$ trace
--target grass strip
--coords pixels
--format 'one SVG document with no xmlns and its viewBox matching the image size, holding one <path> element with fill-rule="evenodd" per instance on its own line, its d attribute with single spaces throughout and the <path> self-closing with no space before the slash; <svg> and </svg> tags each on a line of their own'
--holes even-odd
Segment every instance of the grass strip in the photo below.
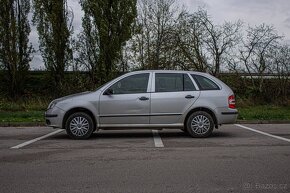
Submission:
<svg viewBox="0 0 290 193">
<path fill-rule="evenodd" d="M 284 106 L 285 107 L 271 106 L 254 106 L 250 107 L 244 107 L 238 108 L 239 112 L 238 120 L 290 120 L 290 107 Z"/>
<path fill-rule="evenodd" d="M 43 122 L 45 121 L 44 116 L 44 112 L 42 111 L 15 111 L 17 112 L 11 111 L 0 111 L 0 122 L 12 122 L 16 123 L 21 122 Z"/>
</svg>

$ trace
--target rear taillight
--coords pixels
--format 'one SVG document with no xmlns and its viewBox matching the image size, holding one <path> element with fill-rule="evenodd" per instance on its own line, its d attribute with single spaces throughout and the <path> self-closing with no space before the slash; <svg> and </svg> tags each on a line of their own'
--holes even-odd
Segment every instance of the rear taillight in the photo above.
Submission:
<svg viewBox="0 0 290 193">
<path fill-rule="evenodd" d="M 234 109 L 236 108 L 235 96 L 233 95 L 232 95 L 228 97 L 228 100 L 229 108 Z"/>
</svg>

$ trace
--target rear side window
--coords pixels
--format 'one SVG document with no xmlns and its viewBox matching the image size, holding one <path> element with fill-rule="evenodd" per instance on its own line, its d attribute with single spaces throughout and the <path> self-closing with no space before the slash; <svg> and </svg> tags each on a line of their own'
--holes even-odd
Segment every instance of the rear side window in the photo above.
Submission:
<svg viewBox="0 0 290 193">
<path fill-rule="evenodd" d="M 171 92 L 188 91 L 192 91 L 196 90 L 191 80 L 187 74 L 171 73 L 156 73 L 155 76 L 155 92 Z"/>
<path fill-rule="evenodd" d="M 211 80 L 203 76 L 197 75 L 191 75 L 197 83 L 201 91 L 202 90 L 220 90 L 219 86 Z"/>
</svg>

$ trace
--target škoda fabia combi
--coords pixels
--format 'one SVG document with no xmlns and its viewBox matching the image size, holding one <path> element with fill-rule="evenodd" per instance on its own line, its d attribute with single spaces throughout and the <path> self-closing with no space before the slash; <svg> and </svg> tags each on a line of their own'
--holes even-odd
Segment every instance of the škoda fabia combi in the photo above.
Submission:
<svg viewBox="0 0 290 193">
<path fill-rule="evenodd" d="M 94 92 L 86 92 L 64 97 L 54 100 L 50 103 L 45 115 L 47 125 L 52 127 L 65 129 L 67 133 L 71 138 L 78 139 L 85 139 L 90 137 L 94 131 L 110 129 L 136 129 L 140 128 L 144 129 L 181 128 L 193 137 L 209 137 L 213 130 L 222 124 L 229 124 L 235 122 L 238 114 L 235 104 L 235 97 L 233 92 L 228 86 L 218 79 L 206 73 L 195 72 L 191 71 L 179 71 L 154 70 L 150 71 L 138 71 L 125 74 L 107 83 Z"/>
</svg>

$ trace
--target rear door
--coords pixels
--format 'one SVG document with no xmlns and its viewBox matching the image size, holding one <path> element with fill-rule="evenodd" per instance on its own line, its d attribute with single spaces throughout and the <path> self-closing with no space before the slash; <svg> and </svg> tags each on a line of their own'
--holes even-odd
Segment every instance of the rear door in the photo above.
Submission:
<svg viewBox="0 0 290 193">
<path fill-rule="evenodd" d="M 151 96 L 151 109 L 150 124 L 175 124 L 180 123 L 181 118 L 184 113 L 192 106 L 199 96 L 200 91 L 198 91 L 192 81 L 192 77 L 185 73 L 154 73 L 153 80 L 153 85 Z"/>
</svg>

